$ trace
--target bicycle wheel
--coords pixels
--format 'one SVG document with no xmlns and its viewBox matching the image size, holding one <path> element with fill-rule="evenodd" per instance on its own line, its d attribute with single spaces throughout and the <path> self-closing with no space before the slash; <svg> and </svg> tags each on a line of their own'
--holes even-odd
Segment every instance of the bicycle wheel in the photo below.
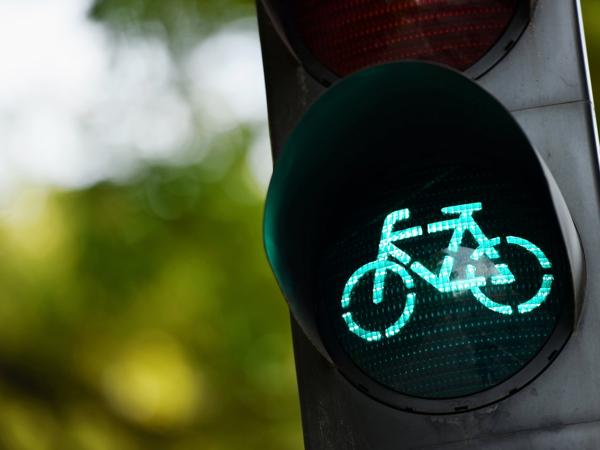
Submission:
<svg viewBox="0 0 600 450">
<path fill-rule="evenodd" d="M 480 303 L 487 308 L 493 311 L 501 314 L 512 315 L 515 311 L 520 314 L 529 313 L 543 304 L 547 298 L 551 290 L 554 278 L 552 274 L 548 273 L 544 273 L 542 277 L 542 281 L 540 286 L 533 296 L 515 306 L 499 303 L 493 300 L 481 290 L 481 287 L 475 287 L 471 289 L 471 292 Z M 541 267 L 546 270 L 552 267 L 551 263 L 541 249 L 526 239 L 508 235 L 505 239 L 507 244 L 520 247 L 533 255 Z M 495 268 L 507 269 L 506 264 L 498 264 Z M 498 284 L 510 284 L 515 278 L 509 273 L 512 278 L 510 282 Z M 499 243 L 499 238 L 491 240 Z"/>
<path fill-rule="evenodd" d="M 342 297 L 342 310 L 350 308 L 352 292 L 361 279 L 370 272 L 374 270 L 374 281 L 377 274 L 386 274 L 382 277 L 376 277 L 384 280 L 379 284 L 374 282 L 373 291 L 373 303 L 379 303 L 383 297 L 383 293 L 387 276 L 389 271 L 399 276 L 407 289 L 412 289 L 414 286 L 414 281 L 406 269 L 401 265 L 392 261 L 386 260 L 376 260 L 362 266 L 353 273 L 348 280 L 345 286 Z M 382 331 L 365 329 L 356 322 L 353 317 L 352 312 L 348 311 L 344 312 L 342 316 L 350 331 L 362 339 L 369 341 L 379 341 L 385 337 L 389 338 L 399 333 L 403 327 L 407 324 L 414 311 L 415 299 L 415 293 L 411 292 L 406 294 L 405 305 L 403 311 L 397 321 Z"/>
</svg>

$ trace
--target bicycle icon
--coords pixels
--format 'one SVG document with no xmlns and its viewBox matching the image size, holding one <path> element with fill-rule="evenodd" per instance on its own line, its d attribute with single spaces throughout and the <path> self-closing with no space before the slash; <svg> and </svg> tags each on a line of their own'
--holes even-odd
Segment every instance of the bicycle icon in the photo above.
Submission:
<svg viewBox="0 0 600 450">
<path fill-rule="evenodd" d="M 444 257 L 438 273 L 434 273 L 397 246 L 400 242 L 424 235 L 423 227 L 419 226 L 393 231 L 397 224 L 410 218 L 410 209 L 397 210 L 387 215 L 383 225 L 376 260 L 363 265 L 352 274 L 345 285 L 341 301 L 342 309 L 347 311 L 350 306 L 353 290 L 362 277 L 374 271 L 372 298 L 374 304 L 382 303 L 387 274 L 391 272 L 399 276 L 408 291 L 404 309 L 398 320 L 383 331 L 366 330 L 356 323 L 350 311 L 344 312 L 342 316 L 350 331 L 361 338 L 370 342 L 392 337 L 400 332 L 410 319 L 415 309 L 416 294 L 409 291 L 414 288 L 414 281 L 408 269 L 442 293 L 456 293 L 470 290 L 474 297 L 485 307 L 496 313 L 508 315 L 528 313 L 539 307 L 549 295 L 554 277 L 549 273 L 544 273 L 541 285 L 535 295 L 514 307 L 496 302 L 487 296 L 481 289 L 487 285 L 487 277 L 492 285 L 508 285 L 515 282 L 515 277 L 507 265 L 500 261 L 500 255 L 496 248 L 501 242 L 501 237 L 487 238 L 473 216 L 475 212 L 483 210 L 482 202 L 445 207 L 441 209 L 443 215 L 458 216 L 441 221 L 427 224 L 427 233 L 432 234 L 445 231 L 453 230 L 447 249 L 448 254 Z M 474 264 L 467 263 L 463 269 L 466 276 L 461 279 L 451 279 L 456 259 L 453 255 L 457 255 L 467 230 L 478 243 L 470 257 Z M 551 269 L 551 263 L 539 247 L 525 239 L 508 235 L 505 239 L 506 244 L 518 246 L 533 254 L 543 269 Z M 495 274 L 486 277 L 477 275 L 475 264 L 484 256 L 494 263 Z"/>
</svg>

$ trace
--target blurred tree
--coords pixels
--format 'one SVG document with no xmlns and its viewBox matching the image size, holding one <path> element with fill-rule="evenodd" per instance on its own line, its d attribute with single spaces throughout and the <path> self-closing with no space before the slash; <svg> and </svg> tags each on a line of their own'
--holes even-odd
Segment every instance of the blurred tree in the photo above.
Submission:
<svg viewBox="0 0 600 450">
<path fill-rule="evenodd" d="M 115 31 L 128 33 L 143 32 L 157 33 L 161 36 L 164 32 L 174 42 L 192 44 L 200 36 L 216 30 L 225 23 L 238 19 L 255 15 L 255 2 L 251 0 L 171 0 L 167 1 L 155 0 L 97 0 L 91 10 L 92 17 L 111 25 Z"/>
<path fill-rule="evenodd" d="M 24 214 L 17 211 L 0 227 L 0 246 L 5 260 L 11 262 L 0 269 L 3 286 L 0 304 L 0 390 L 4 398 L 0 414 L 0 447 L 10 449 L 241 449 L 292 449 L 302 447 L 287 313 L 263 256 L 261 233 L 262 199 L 245 162 L 252 131 L 241 126 L 220 136 L 201 163 L 180 167 L 147 167 L 134 181 L 121 185 L 105 183 L 84 191 L 49 194 L 30 191 Z M 210 163 L 214 158 L 225 164 Z"/>
</svg>

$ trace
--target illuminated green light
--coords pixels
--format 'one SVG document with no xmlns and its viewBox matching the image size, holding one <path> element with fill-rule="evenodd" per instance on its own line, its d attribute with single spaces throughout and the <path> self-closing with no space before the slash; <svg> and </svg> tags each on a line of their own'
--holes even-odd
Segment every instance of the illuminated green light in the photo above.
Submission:
<svg viewBox="0 0 600 450">
<path fill-rule="evenodd" d="M 414 281 L 410 275 L 404 267 L 391 261 L 383 260 L 378 260 L 367 264 L 358 269 L 350 278 L 345 287 L 342 299 L 342 308 L 346 309 L 350 306 L 351 296 L 354 288 L 363 276 L 367 275 L 370 271 L 375 271 L 373 294 L 373 303 L 377 297 L 382 299 L 387 270 L 400 276 L 407 289 L 414 288 Z M 415 298 L 415 294 L 411 293 L 407 295 L 406 302 L 403 313 L 397 321 L 385 330 L 385 337 L 391 337 L 398 333 L 403 326 L 408 322 L 414 310 Z M 363 339 L 370 341 L 376 341 L 382 339 L 382 333 L 375 331 L 365 330 L 354 321 L 351 312 L 345 312 L 342 316 L 350 331 Z M 381 272 L 380 281 L 376 278 Z"/>
<path fill-rule="evenodd" d="M 441 209 L 444 214 L 452 214 L 450 215 L 459 214 L 464 214 L 462 213 L 471 214 L 484 208 L 481 202 L 477 202 L 473 203 L 453 206 L 445 207 Z"/>
<path fill-rule="evenodd" d="M 356 285 L 368 272 L 373 272 L 372 304 L 377 305 L 383 302 L 389 272 L 399 275 L 407 291 L 414 287 L 414 281 L 409 273 L 408 268 L 441 294 L 455 294 L 470 290 L 475 299 L 486 308 L 496 313 L 508 316 L 513 315 L 515 309 L 520 314 L 529 313 L 544 303 L 552 288 L 553 274 L 543 274 L 541 286 L 531 298 L 522 302 L 515 307 L 495 301 L 482 291 L 488 284 L 488 277 L 491 286 L 503 286 L 513 284 L 517 279 L 506 263 L 498 262 L 493 265 L 495 272 L 487 277 L 477 274 L 477 266 L 468 264 L 461 268 L 455 267 L 456 258 L 450 255 L 445 256 L 437 273 L 433 272 L 403 250 L 398 247 L 400 243 L 423 235 L 423 228 L 419 226 L 394 231 L 397 224 L 410 218 L 410 210 L 405 208 L 388 214 L 385 218 L 378 247 L 377 259 L 362 266 L 353 273 L 346 283 L 342 297 L 341 304 L 343 311 L 350 307 L 352 294 Z M 428 224 L 426 228 L 428 235 L 446 231 L 452 231 L 446 252 L 456 254 L 462 246 L 466 231 L 470 233 L 478 244 L 471 254 L 470 260 L 480 263 L 484 256 L 489 260 L 497 260 L 501 258 L 496 248 L 502 242 L 500 237 L 488 238 L 472 215 L 483 209 L 483 203 L 477 202 L 441 208 L 442 213 L 448 215 L 458 215 L 458 217 Z M 344 311 L 342 316 L 350 331 L 361 338 L 370 342 L 392 337 L 400 333 L 414 313 L 416 294 L 412 292 L 407 292 L 404 308 L 399 318 L 382 332 L 377 330 L 368 330 L 360 326 L 354 319 L 351 312 Z M 506 239 L 507 244 L 518 246 L 534 255 L 543 269 L 549 269 L 553 266 L 540 248 L 526 239 L 508 235 Z M 465 278 L 461 279 L 453 278 L 454 272 L 465 273 Z M 387 301 L 399 301 L 395 299 Z"/>
<path fill-rule="evenodd" d="M 352 317 L 352 313 L 346 311 L 342 316 L 347 325 L 349 330 L 361 338 L 369 342 L 373 341 L 377 341 L 382 338 L 382 334 L 378 331 L 370 331 L 366 330 L 361 327 L 354 321 Z"/>
<path fill-rule="evenodd" d="M 548 269 L 552 267 L 550 262 L 541 249 L 532 243 L 522 238 L 512 236 L 508 236 L 506 239 L 509 244 L 513 244 L 518 245 L 522 247 L 535 255 L 539 262 L 542 267 Z"/>
<path fill-rule="evenodd" d="M 569 263 L 560 226 L 550 202 L 534 193 L 536 188 L 526 176 L 514 177 L 496 167 L 480 169 L 475 165 L 416 170 L 401 176 L 390 175 L 389 185 L 353 203 L 358 210 L 334 215 L 341 221 L 328 225 L 339 233 L 329 233 L 318 262 L 318 290 L 326 315 L 320 323 L 326 345 L 335 358 L 347 358 L 340 368 L 352 381 L 355 373 L 360 373 L 380 386 L 405 395 L 431 399 L 441 399 L 468 396 L 498 385 L 519 373 L 533 361 L 544 360 L 552 351 L 549 343 L 572 306 L 572 286 Z M 355 380 L 370 388 L 363 378 Z"/>
<path fill-rule="evenodd" d="M 471 291 L 477 300 L 484 306 L 494 312 L 501 314 L 509 315 L 513 314 L 512 307 L 509 305 L 501 304 L 494 301 L 488 297 L 483 293 L 479 287 L 474 287 Z"/>
<path fill-rule="evenodd" d="M 403 327 L 407 323 L 414 311 L 415 297 L 416 297 L 414 293 L 408 293 L 406 300 L 406 304 L 403 312 L 399 319 L 392 325 L 385 330 L 385 334 L 388 338 L 398 334 Z"/>
<path fill-rule="evenodd" d="M 484 240 L 479 246 L 479 247 L 474 250 L 470 258 L 478 262 L 482 256 L 486 256 L 490 259 L 494 259 L 489 256 L 490 248 L 493 248 L 501 243 L 501 239 L 497 236 L 496 238 Z"/>
<path fill-rule="evenodd" d="M 477 286 L 486 286 L 486 281 L 484 277 L 469 277 L 463 280 L 455 280 L 451 281 L 450 278 L 453 270 L 454 258 L 450 256 L 446 256 L 443 261 L 442 265 L 437 276 L 419 262 L 417 261 L 413 263 L 410 267 L 415 273 L 442 293 L 460 292 Z"/>
<path fill-rule="evenodd" d="M 514 282 L 516 278 L 514 276 L 506 264 L 496 264 L 495 267 L 499 274 L 491 276 L 491 283 L 494 285 L 501 285 L 510 284 Z"/>
<path fill-rule="evenodd" d="M 405 239 L 408 239 L 422 235 L 423 232 L 421 227 L 413 227 L 406 229 L 393 232 L 393 229 L 397 223 L 410 218 L 410 212 L 407 208 L 390 213 L 386 218 L 382 230 L 378 254 L 378 259 L 388 259 L 390 256 L 404 264 L 410 264 L 410 256 L 392 244 Z M 381 272 L 376 275 L 376 282 L 381 280 Z M 374 300 L 377 304 L 382 300 L 378 297 Z"/>
<path fill-rule="evenodd" d="M 492 242 L 485 235 L 479 226 L 473 218 L 473 213 L 479 211 L 483 208 L 481 203 L 470 203 L 472 204 L 459 205 L 442 208 L 442 213 L 452 215 L 459 214 L 458 218 L 428 224 L 427 228 L 429 233 L 435 233 L 443 231 L 455 230 L 448 246 L 449 252 L 457 252 L 464 236 L 465 231 L 469 231 L 472 236 L 474 237 L 478 244 L 480 251 L 492 260 L 497 259 L 499 255 L 495 249 Z"/>
<path fill-rule="evenodd" d="M 554 278 L 551 274 L 544 274 L 543 279 L 542 286 L 538 292 L 533 298 L 526 302 L 518 305 L 518 309 L 519 313 L 527 313 L 540 306 L 546 299 L 551 289 L 552 282 Z"/>
</svg>

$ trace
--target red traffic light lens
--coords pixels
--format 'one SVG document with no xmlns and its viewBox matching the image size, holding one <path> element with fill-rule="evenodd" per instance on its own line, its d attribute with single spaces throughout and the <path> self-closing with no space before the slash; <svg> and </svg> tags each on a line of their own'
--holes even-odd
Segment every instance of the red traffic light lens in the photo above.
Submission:
<svg viewBox="0 0 600 450">
<path fill-rule="evenodd" d="M 494 45 L 505 32 L 518 10 L 521 0 L 290 0 L 289 19 L 298 40 L 319 63 L 338 76 L 344 76 L 366 67 L 382 63 L 407 59 L 437 62 L 464 71 L 481 59 Z"/>
</svg>

